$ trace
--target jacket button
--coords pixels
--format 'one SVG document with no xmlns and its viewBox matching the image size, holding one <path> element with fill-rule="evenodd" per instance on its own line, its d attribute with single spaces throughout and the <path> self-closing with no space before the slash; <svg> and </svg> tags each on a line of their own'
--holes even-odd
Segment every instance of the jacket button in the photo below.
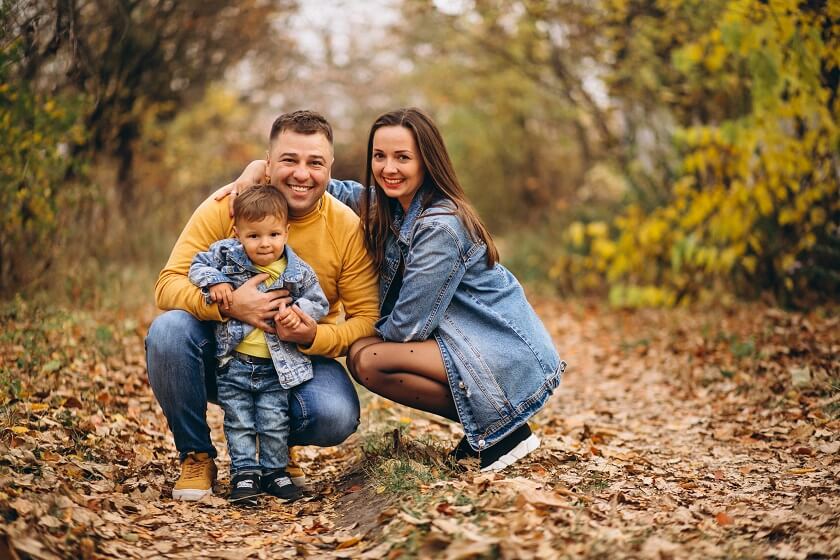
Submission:
<svg viewBox="0 0 840 560">
<path fill-rule="evenodd" d="M 458 385 L 461 390 L 462 388 L 462 391 L 465 387 L 465 385 L 463 381 L 459 381 Z"/>
<path fill-rule="evenodd" d="M 478 444 L 478 446 L 482 448 L 484 447 L 486 443 L 485 440 L 481 439 L 477 442 Z"/>
</svg>

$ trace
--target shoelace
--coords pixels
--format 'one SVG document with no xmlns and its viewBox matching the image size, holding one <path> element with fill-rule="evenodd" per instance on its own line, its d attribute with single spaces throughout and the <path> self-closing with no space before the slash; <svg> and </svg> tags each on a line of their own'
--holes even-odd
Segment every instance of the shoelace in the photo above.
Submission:
<svg viewBox="0 0 840 560">
<path fill-rule="evenodd" d="M 189 462 L 185 462 L 183 466 L 184 468 L 184 478 L 189 479 L 199 478 L 203 476 L 204 464 L 200 462 L 195 462 L 191 461 Z"/>
</svg>

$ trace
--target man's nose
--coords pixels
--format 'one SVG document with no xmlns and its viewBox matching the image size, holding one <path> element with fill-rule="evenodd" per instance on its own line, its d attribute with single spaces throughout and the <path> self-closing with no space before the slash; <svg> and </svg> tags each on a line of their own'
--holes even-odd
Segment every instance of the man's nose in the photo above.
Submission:
<svg viewBox="0 0 840 560">
<path fill-rule="evenodd" d="M 309 176 L 309 171 L 305 165 L 298 165 L 294 171 L 294 177 L 296 180 L 303 181 L 307 180 Z"/>
</svg>

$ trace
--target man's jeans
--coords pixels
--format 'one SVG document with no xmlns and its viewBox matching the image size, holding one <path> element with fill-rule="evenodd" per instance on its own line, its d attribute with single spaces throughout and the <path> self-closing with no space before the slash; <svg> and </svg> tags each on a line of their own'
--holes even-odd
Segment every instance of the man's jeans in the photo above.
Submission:
<svg viewBox="0 0 840 560">
<path fill-rule="evenodd" d="M 215 457 L 216 451 L 211 442 L 209 428 L 206 421 L 206 402 L 216 402 L 216 366 L 214 328 L 214 322 L 200 321 L 185 311 L 173 310 L 158 316 L 151 325 L 146 340 L 148 377 L 154 393 L 167 419 L 182 461 L 191 452 L 205 452 Z M 290 446 L 303 445 L 332 446 L 340 443 L 357 429 L 360 411 L 358 397 L 348 375 L 336 360 L 320 357 L 312 357 L 315 378 L 289 390 Z"/>
<path fill-rule="evenodd" d="M 285 468 L 288 462 L 288 450 L 289 420 L 288 416 L 289 392 L 281 386 L 277 372 L 270 360 L 262 361 L 235 357 L 217 371 L 218 401 L 224 412 L 224 427 L 231 463 L 231 476 L 248 471 L 260 473 Z M 259 461 L 257 461 L 257 438 L 259 438 Z"/>
</svg>

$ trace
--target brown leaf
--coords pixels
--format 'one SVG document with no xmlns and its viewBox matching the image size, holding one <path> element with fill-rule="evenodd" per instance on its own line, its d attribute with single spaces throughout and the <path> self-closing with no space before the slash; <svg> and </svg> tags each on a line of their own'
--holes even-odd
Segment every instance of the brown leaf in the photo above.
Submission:
<svg viewBox="0 0 840 560">
<path fill-rule="evenodd" d="M 77 397 L 73 396 L 69 396 L 63 400 L 62 405 L 66 408 L 70 408 L 79 409 L 83 408 L 83 404 Z"/>
<path fill-rule="evenodd" d="M 716 514 L 715 519 L 718 525 L 725 526 L 730 525 L 734 523 L 734 519 L 725 512 L 720 512 Z"/>
</svg>

